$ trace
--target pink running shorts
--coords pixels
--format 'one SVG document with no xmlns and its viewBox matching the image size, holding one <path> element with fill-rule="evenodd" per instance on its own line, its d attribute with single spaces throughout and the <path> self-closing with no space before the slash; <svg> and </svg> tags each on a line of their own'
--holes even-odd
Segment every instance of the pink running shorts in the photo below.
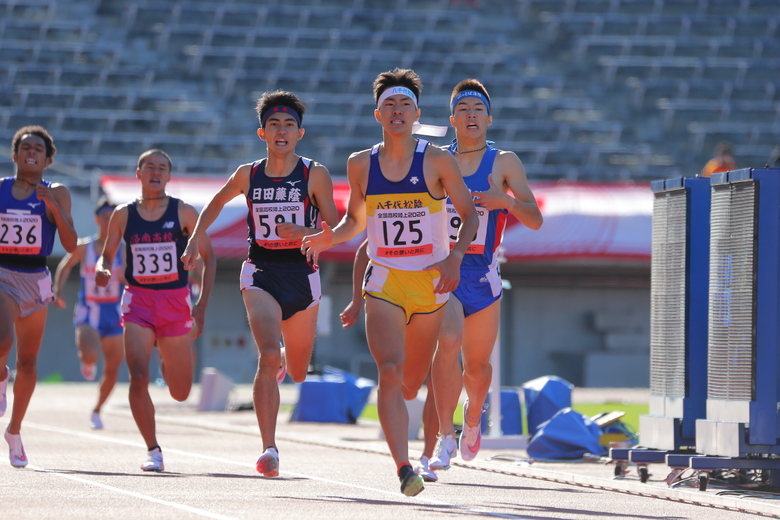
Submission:
<svg viewBox="0 0 780 520">
<path fill-rule="evenodd" d="M 193 326 L 192 311 L 189 288 L 185 287 L 176 289 L 159 290 L 142 288 L 134 286 L 126 286 L 122 299 L 122 313 L 121 322 L 123 326 L 128 322 L 137 324 L 155 331 L 157 337 L 172 337 L 183 336 L 189 333 Z"/>
</svg>

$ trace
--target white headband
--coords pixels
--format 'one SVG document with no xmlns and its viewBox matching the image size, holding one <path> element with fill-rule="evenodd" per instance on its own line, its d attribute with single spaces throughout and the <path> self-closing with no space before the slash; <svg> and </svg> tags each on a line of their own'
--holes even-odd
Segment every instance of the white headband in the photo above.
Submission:
<svg viewBox="0 0 780 520">
<path fill-rule="evenodd" d="M 412 132 L 416 134 L 439 137 L 445 136 L 449 128 L 445 126 L 428 125 L 422 124 L 418 121 L 414 121 L 412 129 Z M 395 86 L 387 89 L 381 94 L 377 102 L 377 107 L 380 107 L 384 100 L 393 95 L 404 95 L 412 99 L 416 109 L 418 110 L 417 99 L 414 93 L 408 88 L 401 86 Z"/>
<path fill-rule="evenodd" d="M 417 99 L 416 95 L 408 88 L 401 86 L 396 86 L 387 89 L 381 94 L 377 102 L 377 107 L 380 107 L 384 100 L 391 96 L 396 95 L 403 95 L 407 96 L 413 100 L 416 109 L 418 108 Z"/>
</svg>

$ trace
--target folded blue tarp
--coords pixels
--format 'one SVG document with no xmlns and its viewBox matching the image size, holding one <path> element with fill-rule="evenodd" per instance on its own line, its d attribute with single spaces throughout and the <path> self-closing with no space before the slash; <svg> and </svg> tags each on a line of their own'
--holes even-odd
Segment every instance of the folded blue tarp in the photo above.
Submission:
<svg viewBox="0 0 780 520">
<path fill-rule="evenodd" d="M 566 460 L 581 459 L 586 453 L 601 455 L 605 453 L 605 448 L 600 445 L 600 437 L 602 432 L 599 426 L 589 418 L 569 408 L 565 408 L 557 413 L 548 421 L 540 425 L 538 431 L 531 440 L 527 448 L 528 455 L 535 459 L 554 460 Z"/>
<path fill-rule="evenodd" d="M 529 435 L 533 436 L 541 424 L 553 417 L 560 410 L 572 406 L 571 395 L 574 385 L 556 376 L 543 376 L 524 383 L 523 387 L 528 431 Z"/>
</svg>

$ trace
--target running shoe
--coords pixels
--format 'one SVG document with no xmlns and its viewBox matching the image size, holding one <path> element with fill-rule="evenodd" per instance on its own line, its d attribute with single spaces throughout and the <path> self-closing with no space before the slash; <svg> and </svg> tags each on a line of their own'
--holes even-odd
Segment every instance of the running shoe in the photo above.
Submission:
<svg viewBox="0 0 780 520">
<path fill-rule="evenodd" d="M 464 461 L 470 461 L 474 459 L 480 450 L 481 438 L 481 421 L 475 426 L 469 426 L 467 422 L 467 411 L 469 402 L 467 397 L 463 407 L 463 427 L 459 442 L 461 457 Z"/>
<path fill-rule="evenodd" d="M 457 443 L 453 434 L 452 434 L 439 438 L 436 445 L 433 456 L 430 460 L 429 464 L 429 468 L 435 471 L 438 470 L 445 470 L 450 468 L 450 460 L 457 455 Z"/>
<path fill-rule="evenodd" d="M 438 477 L 434 471 L 429 468 L 429 457 L 422 456 L 418 464 L 414 468 L 415 473 L 420 476 L 426 482 L 434 482 L 438 481 Z"/>
<path fill-rule="evenodd" d="M 0 382 L 0 417 L 4 416 L 7 408 L 7 401 L 6 396 L 7 384 L 10 378 L 10 369 L 6 366 L 6 370 L 7 374 L 4 380 Z"/>
<path fill-rule="evenodd" d="M 23 446 L 20 434 L 13 435 L 9 433 L 8 429 L 6 429 L 4 437 L 9 446 L 9 458 L 12 466 L 18 468 L 23 468 L 29 463 Z"/>
<path fill-rule="evenodd" d="M 81 372 L 83 377 L 88 381 L 94 381 L 96 377 L 96 364 L 89 364 L 81 363 Z"/>
<path fill-rule="evenodd" d="M 277 449 L 273 447 L 268 447 L 257 461 L 256 466 L 257 471 L 265 477 L 277 477 L 279 474 L 279 455 Z"/>
<path fill-rule="evenodd" d="M 415 472 L 410 465 L 407 464 L 402 466 L 399 472 L 399 479 L 401 483 L 401 492 L 405 495 L 411 497 L 415 496 L 424 490 L 424 481 L 422 477 L 415 473 Z"/>
<path fill-rule="evenodd" d="M 103 428 L 103 424 L 99 413 L 94 411 L 91 415 L 90 424 L 91 429 L 98 430 L 102 430 Z"/>
<path fill-rule="evenodd" d="M 160 448 L 155 448 L 148 452 L 148 459 L 142 464 L 141 469 L 144 471 L 149 471 L 160 472 L 164 471 L 163 455 L 162 454 Z"/>
</svg>

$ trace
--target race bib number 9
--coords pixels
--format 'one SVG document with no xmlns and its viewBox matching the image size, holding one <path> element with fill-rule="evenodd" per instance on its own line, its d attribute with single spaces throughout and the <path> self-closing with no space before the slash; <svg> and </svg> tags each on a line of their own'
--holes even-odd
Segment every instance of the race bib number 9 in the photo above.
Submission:
<svg viewBox="0 0 780 520">
<path fill-rule="evenodd" d="M 268 249 L 287 249 L 300 247 L 301 239 L 283 239 L 278 236 L 277 226 L 284 223 L 289 223 L 304 226 L 304 202 L 275 202 L 273 203 L 252 203 L 252 209 L 255 231 L 255 239 L 257 244 Z"/>
<path fill-rule="evenodd" d="M 381 257 L 406 257 L 433 254 L 432 230 L 428 207 L 423 207 L 410 210 L 377 210 L 374 215 L 377 225 L 376 236 L 380 238 L 381 243 L 377 248 L 377 254 Z"/>
<path fill-rule="evenodd" d="M 488 211 L 485 207 L 476 206 L 479 222 L 479 226 L 476 234 L 467 251 L 470 254 L 483 254 L 485 249 L 486 236 L 487 232 L 488 215 Z M 462 220 L 456 211 L 453 205 L 447 204 L 446 206 L 450 247 L 451 250 L 456 243 L 458 230 L 461 224 Z"/>
<path fill-rule="evenodd" d="M 159 243 L 140 243 L 131 245 L 133 275 L 136 281 L 141 284 L 154 284 L 171 282 L 178 280 L 178 276 L 176 252 L 176 245 L 172 242 L 161 242 Z"/>
<path fill-rule="evenodd" d="M 0 214 L 0 253 L 9 254 L 32 255 L 39 254 L 42 246 L 42 221 L 40 215 L 32 215 Z"/>
</svg>

